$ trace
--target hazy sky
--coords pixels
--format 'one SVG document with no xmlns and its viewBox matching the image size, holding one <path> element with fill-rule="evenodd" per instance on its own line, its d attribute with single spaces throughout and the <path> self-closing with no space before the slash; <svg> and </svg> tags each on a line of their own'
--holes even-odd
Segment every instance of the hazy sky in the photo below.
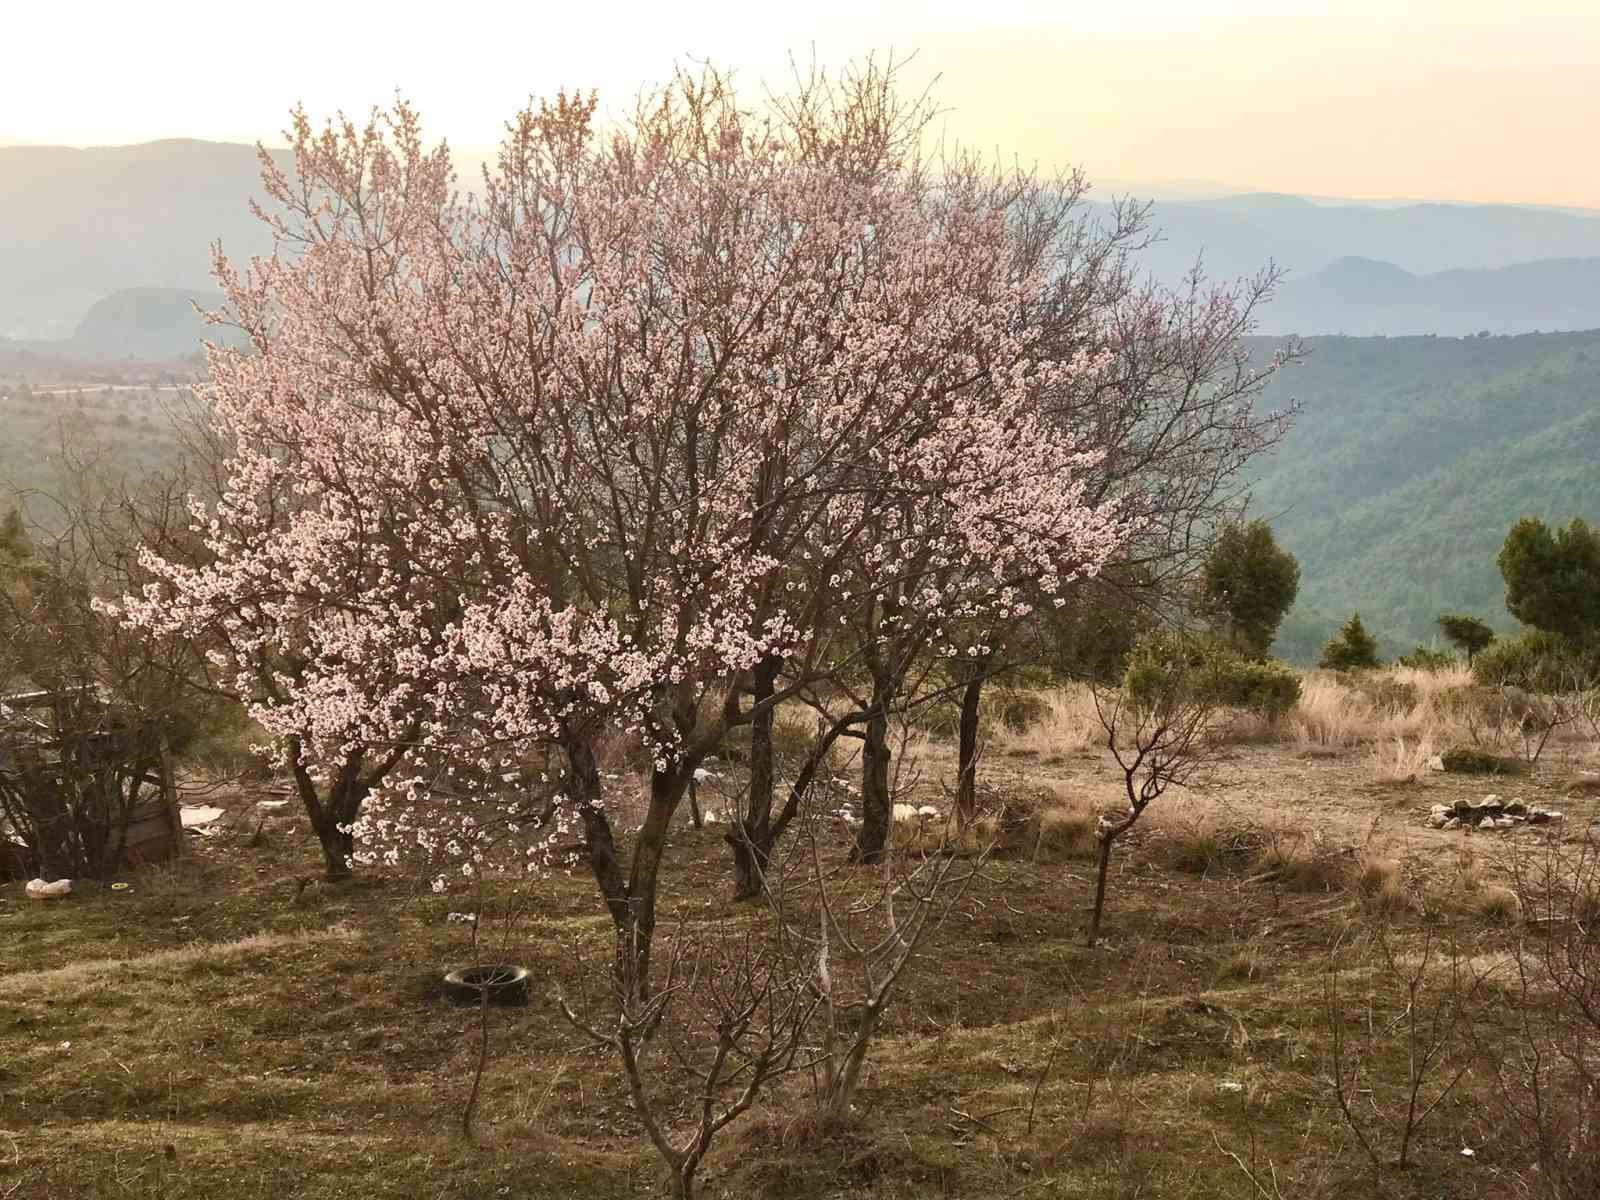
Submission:
<svg viewBox="0 0 1600 1200">
<path fill-rule="evenodd" d="M 1204 180 L 1242 187 L 1338 196 L 1523 202 L 1600 207 L 1600 0 L 1054 0 L 891 2 L 837 0 L 551 4 L 540 0 L 402 3 L 285 0 L 257 5 L 161 0 L 141 4 L 8 0 L 0 85 L 0 143 L 115 144 L 179 136 L 276 143 L 289 105 L 302 100 L 313 113 L 362 112 L 402 91 L 419 105 L 432 131 L 465 150 L 492 146 L 502 123 L 531 94 L 594 86 L 619 109 L 643 83 L 660 81 L 677 64 L 709 57 L 751 85 L 782 81 L 789 52 L 834 64 L 873 50 L 917 53 L 905 77 L 919 85 L 934 76 L 951 135 L 1051 165 L 1078 164 L 1102 180 Z"/>
</svg>

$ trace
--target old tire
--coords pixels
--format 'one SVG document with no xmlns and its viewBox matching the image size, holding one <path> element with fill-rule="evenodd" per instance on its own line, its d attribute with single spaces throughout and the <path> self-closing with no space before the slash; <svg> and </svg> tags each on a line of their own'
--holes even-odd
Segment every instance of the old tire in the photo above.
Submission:
<svg viewBox="0 0 1600 1200">
<path fill-rule="evenodd" d="M 522 1005 L 528 1002 L 531 989 L 530 973 L 527 968 L 512 964 L 480 964 L 452 971 L 444 976 L 443 987 L 445 997 L 454 1003 L 479 1004 L 485 1001 L 494 1005 Z"/>
</svg>

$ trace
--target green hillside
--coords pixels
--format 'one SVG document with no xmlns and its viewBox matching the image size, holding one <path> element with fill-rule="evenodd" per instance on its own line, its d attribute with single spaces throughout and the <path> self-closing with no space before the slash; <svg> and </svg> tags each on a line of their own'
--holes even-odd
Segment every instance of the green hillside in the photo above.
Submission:
<svg viewBox="0 0 1600 1200">
<path fill-rule="evenodd" d="M 1564 523 L 1574 516 L 1600 517 L 1600 332 L 1489 338 L 1310 338 L 1309 356 L 1272 383 L 1268 404 L 1296 397 L 1303 408 L 1293 431 L 1262 467 L 1252 503 L 1303 567 L 1300 602 L 1285 628 L 1279 651 L 1304 660 L 1343 616 L 1355 609 L 1395 647 L 1433 639 L 1433 618 L 1446 609 L 1480 614 L 1502 631 L 1516 628 L 1503 606 L 1502 585 L 1493 560 L 1509 526 L 1521 515 L 1534 515 Z"/>
</svg>

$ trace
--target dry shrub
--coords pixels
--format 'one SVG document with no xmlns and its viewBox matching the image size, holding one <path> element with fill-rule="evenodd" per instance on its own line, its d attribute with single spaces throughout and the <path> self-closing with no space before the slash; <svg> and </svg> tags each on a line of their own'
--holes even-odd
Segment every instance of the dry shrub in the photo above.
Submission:
<svg viewBox="0 0 1600 1200">
<path fill-rule="evenodd" d="M 1223 978 L 1243 982 L 1252 982 L 1262 970 L 1263 960 L 1261 952 L 1253 947 L 1245 947 L 1235 952 L 1224 966 Z"/>
<path fill-rule="evenodd" d="M 1600 942 L 1594 921 L 1600 914 L 1600 859 L 1593 844 L 1576 847 L 1549 845 L 1529 855 L 1513 854 L 1510 863 L 1512 878 L 1531 918 L 1509 945 L 1515 960 L 1509 1009 L 1517 1018 L 1510 1038 L 1485 1039 L 1495 1071 L 1501 1133 L 1536 1164 L 1540 1196 L 1553 1200 L 1591 1200 L 1600 1193 L 1600 1040 Z"/>
<path fill-rule="evenodd" d="M 1404 889 L 1402 867 L 1398 860 L 1369 853 L 1359 859 L 1356 869 L 1356 881 L 1358 889 L 1371 908 L 1385 914 L 1397 913 L 1409 907 L 1410 901 Z"/>
<path fill-rule="evenodd" d="M 1459 852 L 1457 858 L 1455 884 L 1459 891 L 1467 895 L 1475 895 L 1484 885 L 1476 855 L 1471 848 L 1464 847 Z"/>
<path fill-rule="evenodd" d="M 1488 885 L 1477 890 L 1474 900 L 1474 907 L 1477 913 L 1492 923 L 1499 925 L 1515 924 L 1521 917 L 1521 902 L 1515 891 L 1502 885 Z"/>
<path fill-rule="evenodd" d="M 1038 860 L 1050 861 L 1093 856 L 1095 849 L 1096 814 L 1089 806 L 1081 804 L 1054 805 L 1041 810 L 1038 819 L 1038 833 L 1033 856 Z"/>
<path fill-rule="evenodd" d="M 1407 668 L 1393 668 L 1369 674 L 1357 682 L 1330 672 L 1311 672 L 1302 683 L 1301 699 L 1287 721 L 1299 749 L 1305 753 L 1335 753 L 1357 745 L 1403 739 L 1412 755 L 1424 740 L 1435 745 L 1464 735 L 1462 697 L 1471 690 L 1471 676 L 1463 667 L 1434 673 Z"/>
<path fill-rule="evenodd" d="M 1038 701 L 1033 720 L 1020 730 L 1000 719 L 992 723 L 988 733 L 990 748 L 997 753 L 1018 756 L 1031 756 L 1046 760 L 1095 748 L 1103 742 L 1104 737 L 1090 689 L 1083 684 L 1029 694 Z"/>
<path fill-rule="evenodd" d="M 1402 866 L 1398 860 L 1372 853 L 1365 853 L 1357 860 L 1355 876 L 1357 886 L 1363 895 L 1374 898 L 1394 897 L 1401 892 Z"/>
<path fill-rule="evenodd" d="M 1425 734 L 1409 739 L 1401 735 L 1374 744 L 1370 752 L 1370 766 L 1373 777 L 1381 782 L 1398 783 L 1413 782 L 1425 776 L 1429 769 L 1429 762 L 1437 753 L 1432 737 Z"/>
<path fill-rule="evenodd" d="M 1258 879 L 1269 880 L 1292 891 L 1309 892 L 1333 892 L 1345 890 L 1352 881 L 1354 863 L 1350 852 L 1330 842 L 1319 833 L 1307 834 L 1296 831 L 1281 831 L 1270 838 L 1257 857 Z"/>
</svg>

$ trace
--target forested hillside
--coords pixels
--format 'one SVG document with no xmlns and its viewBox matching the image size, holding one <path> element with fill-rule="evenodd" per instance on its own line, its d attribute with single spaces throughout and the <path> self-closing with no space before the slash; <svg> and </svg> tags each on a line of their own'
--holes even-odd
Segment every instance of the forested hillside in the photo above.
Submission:
<svg viewBox="0 0 1600 1200">
<path fill-rule="evenodd" d="M 1495 555 L 1511 523 L 1527 513 L 1564 523 L 1573 516 L 1600 517 L 1600 332 L 1483 338 L 1309 338 L 1307 359 L 1281 373 L 1267 391 L 1268 404 L 1297 397 L 1303 409 L 1290 435 L 1262 464 L 1253 499 L 1254 511 L 1271 519 L 1280 543 L 1298 557 L 1302 570 L 1300 599 L 1279 640 L 1279 652 L 1304 661 L 1347 613 L 1359 609 L 1369 627 L 1387 636 L 1390 650 L 1434 638 L 1433 618 L 1446 609 L 1479 614 L 1504 631 L 1516 626 L 1505 610 Z M 1252 349 L 1265 356 L 1276 341 L 1259 338 Z"/>
</svg>

